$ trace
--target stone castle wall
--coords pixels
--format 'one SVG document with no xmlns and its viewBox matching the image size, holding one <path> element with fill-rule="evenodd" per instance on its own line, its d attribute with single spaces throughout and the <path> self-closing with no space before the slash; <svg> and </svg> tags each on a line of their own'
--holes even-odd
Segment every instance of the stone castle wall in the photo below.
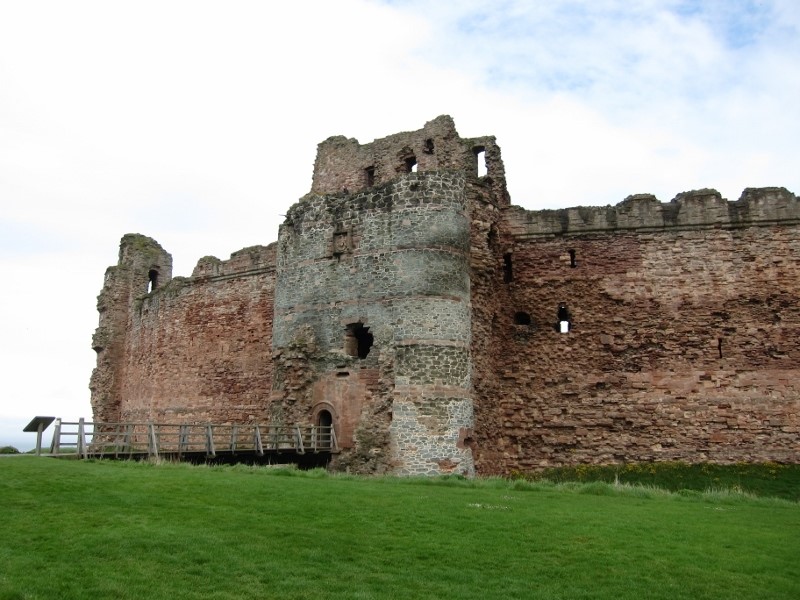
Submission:
<svg viewBox="0 0 800 600">
<path fill-rule="evenodd" d="M 115 309 L 120 316 L 114 338 L 119 348 L 114 366 L 116 386 L 108 390 L 101 382 L 108 379 L 104 350 L 99 352 L 97 368 L 93 377 L 93 402 L 96 420 L 183 423 L 267 421 L 268 416 L 264 399 L 269 396 L 272 382 L 271 340 L 276 250 L 273 246 L 246 248 L 236 253 L 226 262 L 210 256 L 200 260 L 191 278 L 165 279 L 148 293 L 148 280 L 139 278 L 138 293 L 123 299 Z M 137 273 L 126 256 L 121 256 L 120 264 L 112 269 L 113 277 L 107 277 L 100 299 L 118 298 L 120 289 L 129 289 L 130 275 Z M 155 242 L 143 236 L 125 236 L 140 242 L 138 260 L 144 273 L 152 270 L 152 262 L 147 262 L 147 252 L 141 255 L 141 247 L 146 245 L 152 255 L 165 254 Z M 112 395 L 117 400 L 114 414 L 106 410 L 104 399 Z M 102 317 L 99 332 L 105 331 Z M 123 238 L 123 248 L 130 246 Z"/>
<path fill-rule="evenodd" d="M 800 457 L 800 307 L 797 302 L 800 279 L 800 208 L 795 197 L 783 189 L 747 190 L 739 201 L 727 203 L 712 190 L 683 194 L 667 205 L 642 195 L 612 207 L 529 212 L 514 208 L 507 211 L 507 229 L 515 234 L 509 250 L 513 271 L 492 337 L 501 377 L 493 398 L 484 398 L 486 418 L 478 418 L 479 471 L 506 472 L 550 465 L 651 460 L 713 461 L 718 462 L 769 460 L 796 462 Z M 559 332 L 559 308 L 565 306 L 570 321 L 568 334 Z"/>
<path fill-rule="evenodd" d="M 530 211 L 509 204 L 500 150 L 493 137 L 459 138 L 451 118 L 443 116 L 421 128 L 364 144 L 338 136 L 319 145 L 311 193 L 290 208 L 276 244 L 242 250 L 226 261 L 205 257 L 189 278 L 171 278 L 171 257 L 153 240 L 136 234 L 123 237 L 118 265 L 109 268 L 98 302 L 100 324 L 92 342 L 99 358 L 91 383 L 95 420 L 162 420 L 170 422 L 333 424 L 342 450 L 331 466 L 356 472 L 503 474 L 554 465 L 660 460 L 800 462 L 800 207 L 795 196 L 782 188 L 747 189 L 739 200 L 730 203 L 713 190 L 687 191 L 666 204 L 649 195 L 632 196 L 616 206 Z M 486 173 L 479 175 L 478 160 L 486 160 Z"/>
</svg>

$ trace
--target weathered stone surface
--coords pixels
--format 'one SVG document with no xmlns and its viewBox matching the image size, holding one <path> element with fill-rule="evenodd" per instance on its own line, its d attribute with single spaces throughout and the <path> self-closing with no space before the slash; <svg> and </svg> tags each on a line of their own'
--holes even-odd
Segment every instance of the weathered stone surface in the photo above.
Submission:
<svg viewBox="0 0 800 600">
<path fill-rule="evenodd" d="M 612 209 L 568 209 L 568 219 L 559 224 L 550 211 L 526 212 L 515 208 L 507 213 L 509 230 L 516 233 L 505 248 L 513 255 L 513 281 L 506 284 L 503 302 L 494 306 L 499 324 L 491 332 L 497 374 L 490 394 L 477 394 L 478 469 L 487 473 L 573 463 L 609 463 L 633 460 L 737 461 L 770 460 L 797 462 L 800 457 L 800 442 L 796 433 L 800 403 L 800 308 L 798 304 L 800 240 L 797 199 L 784 189 L 747 190 L 738 203 L 726 203 L 715 193 L 684 194 L 673 202 L 679 205 L 671 225 L 661 221 L 664 206 L 650 198 L 629 200 L 613 209 L 629 214 L 623 227 L 599 223 L 592 215 L 606 214 Z M 571 317 L 569 334 L 558 333 L 558 311 L 565 304 Z M 513 324 L 516 310 L 530 314 L 530 326 Z M 588 232 L 582 223 L 595 223 Z"/>
<path fill-rule="evenodd" d="M 269 396 L 272 380 L 271 339 L 275 265 L 274 246 L 249 248 L 234 254 L 228 262 L 206 257 L 200 261 L 193 277 L 171 279 L 171 259 L 156 243 L 142 236 L 125 236 L 122 241 L 120 264 L 109 269 L 99 303 L 103 305 L 98 333 L 112 341 L 108 348 L 97 348 L 98 362 L 91 384 L 95 419 L 105 421 L 226 422 L 267 421 L 268 413 L 264 398 Z M 149 293 L 147 273 L 155 267 L 161 268 L 161 282 Z M 140 241 L 137 248 L 129 240 Z"/>
<path fill-rule="evenodd" d="M 290 208 L 276 244 L 243 249 L 226 261 L 204 256 L 190 278 L 171 278 L 171 257 L 153 240 L 136 234 L 122 237 L 119 265 L 109 268 L 98 302 L 100 322 L 92 341 L 99 359 L 90 385 L 95 419 L 195 422 L 333 423 L 342 450 L 332 468 L 366 473 L 505 473 L 553 465 L 651 460 L 800 462 L 800 231 L 800 208 L 794 195 L 783 188 L 748 189 L 733 203 L 714 190 L 684 192 L 666 204 L 647 194 L 632 195 L 616 206 L 530 211 L 509 204 L 499 147 L 492 137 L 461 139 L 449 117 L 438 117 L 419 131 L 396 134 L 364 145 L 341 136 L 319 145 L 311 193 Z M 478 157 L 485 157 L 487 174 L 478 177 Z"/>
</svg>

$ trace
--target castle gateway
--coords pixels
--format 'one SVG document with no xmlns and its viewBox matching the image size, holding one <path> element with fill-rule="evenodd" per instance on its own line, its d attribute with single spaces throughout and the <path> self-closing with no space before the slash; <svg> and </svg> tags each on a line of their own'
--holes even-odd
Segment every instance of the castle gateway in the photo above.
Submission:
<svg viewBox="0 0 800 600">
<path fill-rule="evenodd" d="M 311 191 L 289 210 L 276 243 L 239 250 L 228 259 L 202 258 L 189 278 L 172 277 L 171 256 L 154 240 L 134 233 L 122 237 L 118 265 L 109 268 L 97 303 L 101 321 L 92 341 L 99 359 L 90 384 L 95 421 L 138 421 L 333 425 L 341 452 L 333 457 L 332 468 L 357 472 L 499 474 L 557 465 L 659 460 L 800 462 L 800 209 L 795 195 L 782 188 L 746 189 L 738 201 L 727 201 L 712 189 L 682 193 L 666 204 L 649 195 L 632 196 L 615 206 L 529 211 L 510 204 L 500 151 L 493 137 L 460 138 L 450 117 L 441 116 L 414 132 L 399 133 L 367 144 L 336 136 L 319 144 Z"/>
</svg>

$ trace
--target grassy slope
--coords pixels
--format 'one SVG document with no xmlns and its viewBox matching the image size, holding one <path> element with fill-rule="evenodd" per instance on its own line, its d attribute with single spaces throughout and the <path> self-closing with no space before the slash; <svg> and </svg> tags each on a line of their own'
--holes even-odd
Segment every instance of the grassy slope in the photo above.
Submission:
<svg viewBox="0 0 800 600">
<path fill-rule="evenodd" d="M 560 486 L 522 482 L 444 482 L 299 476 L 268 469 L 197 467 L 21 458 L 0 460 L 0 600 L 95 598 L 104 599 L 383 598 L 800 598 L 800 506 L 790 502 L 732 496 L 670 495 L 649 490 L 621 489 L 601 483 Z"/>
<path fill-rule="evenodd" d="M 539 480 L 544 479 L 557 482 L 568 481 L 586 482 L 591 481 L 617 482 L 659 487 L 673 491 L 687 490 L 704 491 L 710 488 L 734 489 L 759 496 L 775 497 L 800 502 L 800 465 L 769 463 L 739 463 L 730 465 L 690 464 L 675 462 L 659 462 L 655 463 L 636 463 L 609 466 L 585 465 L 548 469 L 538 473 L 518 477 Z"/>
</svg>

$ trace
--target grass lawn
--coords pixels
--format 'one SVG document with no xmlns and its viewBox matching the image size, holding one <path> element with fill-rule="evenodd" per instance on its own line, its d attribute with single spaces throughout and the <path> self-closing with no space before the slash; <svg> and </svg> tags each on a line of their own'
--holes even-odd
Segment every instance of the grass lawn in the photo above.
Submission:
<svg viewBox="0 0 800 600">
<path fill-rule="evenodd" d="M 507 598 L 632 598 L 639 599 L 682 598 L 800 598 L 800 503 L 728 493 L 668 492 L 602 483 L 561 483 L 491 480 L 364 479 L 259 467 L 200 467 L 17 457 L 0 459 L 0 599 L 228 599 Z"/>
</svg>

